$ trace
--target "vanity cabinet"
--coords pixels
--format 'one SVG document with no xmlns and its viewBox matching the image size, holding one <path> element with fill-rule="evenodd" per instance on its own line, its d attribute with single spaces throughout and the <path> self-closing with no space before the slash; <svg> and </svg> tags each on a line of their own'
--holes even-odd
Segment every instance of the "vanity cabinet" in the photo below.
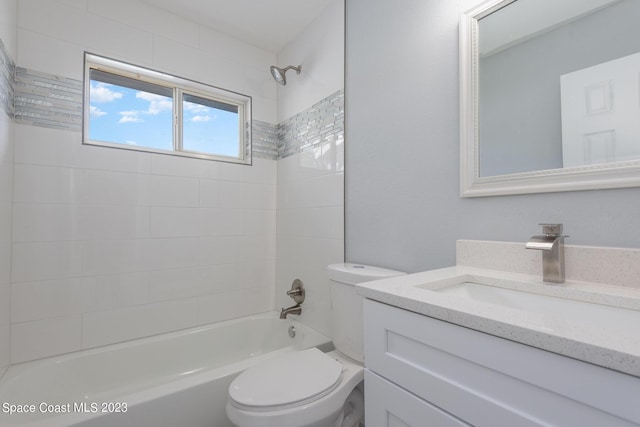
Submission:
<svg viewBox="0 0 640 427">
<path fill-rule="evenodd" d="M 640 378 L 587 363 L 374 301 L 365 299 L 364 310 L 365 334 L 365 406 L 367 427 L 495 426 L 640 426 Z"/>
</svg>

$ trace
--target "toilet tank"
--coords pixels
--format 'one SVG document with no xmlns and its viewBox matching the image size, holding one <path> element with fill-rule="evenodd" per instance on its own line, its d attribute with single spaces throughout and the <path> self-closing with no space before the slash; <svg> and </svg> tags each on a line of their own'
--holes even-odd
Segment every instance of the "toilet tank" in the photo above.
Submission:
<svg viewBox="0 0 640 427">
<path fill-rule="evenodd" d="M 330 264 L 327 269 L 331 285 L 330 289 L 332 309 L 332 334 L 334 346 L 343 354 L 359 362 L 364 363 L 363 330 L 363 298 L 357 294 L 355 284 L 402 275 L 406 273 L 378 267 L 349 263 Z"/>
</svg>

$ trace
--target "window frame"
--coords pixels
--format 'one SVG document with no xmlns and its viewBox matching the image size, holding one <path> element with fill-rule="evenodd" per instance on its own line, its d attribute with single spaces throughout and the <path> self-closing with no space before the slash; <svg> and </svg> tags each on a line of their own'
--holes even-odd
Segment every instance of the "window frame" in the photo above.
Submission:
<svg viewBox="0 0 640 427">
<path fill-rule="evenodd" d="M 252 100 L 251 96 L 246 95 L 154 70 L 86 52 L 84 58 L 83 131 L 82 144 L 89 145 L 178 156 L 252 165 L 252 138 L 251 132 Z M 173 98 L 172 125 L 172 150 L 168 150 L 89 139 L 90 117 L 90 102 L 91 70 L 96 70 L 131 79 L 171 89 Z M 190 95 L 237 107 L 238 111 L 238 134 L 239 138 L 238 157 L 184 150 L 182 138 L 183 134 L 183 94 Z"/>
</svg>

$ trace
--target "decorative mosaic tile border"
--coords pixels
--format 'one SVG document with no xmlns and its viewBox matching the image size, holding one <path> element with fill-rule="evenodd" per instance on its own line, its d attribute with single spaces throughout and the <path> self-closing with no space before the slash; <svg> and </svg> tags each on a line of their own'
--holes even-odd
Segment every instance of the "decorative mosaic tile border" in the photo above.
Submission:
<svg viewBox="0 0 640 427">
<path fill-rule="evenodd" d="M 83 81 L 76 80 L 19 67 L 14 67 L 12 62 L 8 62 L 15 70 L 15 82 L 12 86 L 11 81 L 0 88 L 4 94 L 6 85 L 6 102 L 17 122 L 37 126 L 78 131 L 82 131 Z M 340 90 L 317 103 L 310 108 L 288 119 L 277 126 L 269 123 L 256 120 L 252 121 L 252 155 L 258 158 L 277 160 L 304 151 L 312 149 L 318 145 L 339 140 L 344 138 L 344 91 Z M 9 102 L 13 94 L 13 103 Z"/>
<path fill-rule="evenodd" d="M 31 70 L 21 67 L 16 67 L 15 94 L 14 102 L 16 122 L 38 126 L 45 127 L 78 131 L 82 130 L 82 116 L 83 86 L 82 81 Z"/>
<path fill-rule="evenodd" d="M 13 103 L 14 96 L 15 64 L 7 52 L 3 42 L 0 38 L 0 109 L 13 119 L 14 115 L 14 101 Z"/>
<path fill-rule="evenodd" d="M 340 90 L 318 102 L 308 109 L 284 121 L 277 126 L 278 136 L 278 160 L 300 152 L 314 149 L 319 145 L 344 139 L 344 90 Z"/>
<path fill-rule="evenodd" d="M 254 157 L 275 160 L 278 158 L 278 141 L 277 126 L 269 123 L 256 120 L 252 120 L 252 139 L 253 149 L 252 153 Z"/>
</svg>

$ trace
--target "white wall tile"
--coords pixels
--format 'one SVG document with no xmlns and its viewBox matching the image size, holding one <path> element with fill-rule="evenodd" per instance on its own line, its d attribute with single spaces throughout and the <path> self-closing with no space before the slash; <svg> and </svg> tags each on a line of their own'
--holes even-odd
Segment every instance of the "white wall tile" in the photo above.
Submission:
<svg viewBox="0 0 640 427">
<path fill-rule="evenodd" d="M 8 241 L 2 241 L 0 244 L 0 286 L 4 285 L 8 285 L 11 281 L 11 243 Z"/>
<path fill-rule="evenodd" d="M 11 291 L 12 323 L 39 320 L 62 316 L 66 316 L 83 313 L 146 304 L 149 299 L 148 273 L 133 273 L 117 275 L 73 278 L 34 282 L 14 283 Z"/>
<path fill-rule="evenodd" d="M 82 145 L 80 132 L 48 129 L 29 125 L 16 125 L 15 170 L 7 169 L 6 175 L 16 176 L 13 183 L 4 178 L 7 188 L 0 187 L 0 212 L 19 219 L 0 227 L 0 268 L 7 272 L 5 292 L 10 292 L 8 271 L 13 268 L 13 315 L 12 339 L 16 344 L 13 359 L 22 360 L 109 343 L 274 309 L 278 162 L 254 158 L 251 166 Z M 63 0 L 20 0 L 17 65 L 82 80 L 84 50 L 245 93 L 253 97 L 253 119 L 276 122 L 276 87 L 267 70 L 276 56 L 137 1 Z M 0 164 L 12 164 L 14 144 L 2 144 L 0 140 Z M 14 240 L 12 266 L 1 267 L 9 262 L 11 232 Z M 16 203 L 2 211 L 2 199 Z M 45 333 L 53 339 L 31 343 Z"/>
<path fill-rule="evenodd" d="M 17 0 L 6 0 L 1 2 L 0 3 L 0 38 L 5 46 L 9 55 L 15 60 L 16 56 L 16 36 L 17 16 L 18 4 Z"/>
<path fill-rule="evenodd" d="M 60 317 L 37 321 L 11 324 L 11 359 L 12 363 L 18 363 L 43 357 L 75 351 L 81 349 L 81 324 L 80 315 L 75 316 Z"/>
<path fill-rule="evenodd" d="M 276 236 L 276 218 L 277 210 L 251 209 L 246 209 L 244 212 L 244 234 L 249 236 L 254 235 L 267 235 Z"/>
<path fill-rule="evenodd" d="M 83 68 L 84 48 L 81 44 L 81 39 L 71 40 L 63 40 L 40 33 L 37 29 L 18 28 L 18 55 L 15 59 L 17 65 L 29 69 L 48 73 L 78 80 L 83 80 Z"/>
<path fill-rule="evenodd" d="M 82 242 L 71 241 L 66 242 L 22 243 L 14 243 L 12 249 L 12 283 L 73 277 L 82 276 L 82 261 L 84 246 Z"/>
<path fill-rule="evenodd" d="M 150 237 L 196 237 L 200 235 L 200 212 L 198 208 L 151 207 L 150 210 Z"/>
<path fill-rule="evenodd" d="M 87 7 L 88 0 L 53 0 L 64 4 L 65 4 L 69 6 L 75 7 L 82 10 L 87 10 L 88 5 Z"/>
<path fill-rule="evenodd" d="M 151 154 L 142 152 L 109 148 L 82 144 L 82 133 L 75 131 L 53 129 L 29 125 L 23 125 L 17 124 L 15 131 L 16 146 L 15 151 L 15 163 L 21 163 L 50 166 L 71 167 L 82 169 L 91 169 L 126 172 L 151 173 Z"/>
<path fill-rule="evenodd" d="M 329 285 L 326 270 L 326 265 L 344 261 L 343 174 L 320 169 L 308 169 L 304 167 L 303 154 L 296 154 L 278 162 L 278 203 L 277 220 L 276 303 L 278 307 L 290 305 L 290 299 L 285 295 L 295 277 L 304 282 L 309 300 L 305 302 L 300 320 L 326 334 L 331 335 L 331 311 Z"/>
<path fill-rule="evenodd" d="M 10 363 L 11 354 L 10 317 L 11 305 L 10 301 L 11 261 L 11 246 L 13 175 L 14 131 L 14 124 L 7 114 L 0 112 L 0 377 Z M 0 3 L 0 40 L 9 56 L 14 59 L 16 50 L 17 1 L 11 0 Z"/>
<path fill-rule="evenodd" d="M 23 124 L 15 124 L 15 163 L 23 163 L 47 166 L 72 167 L 74 147 L 81 143 L 81 133 L 64 130 L 59 130 Z"/>
<path fill-rule="evenodd" d="M 201 29 L 201 33 L 200 37 L 201 43 L 200 47 L 205 53 L 210 54 L 214 57 L 221 56 L 239 63 L 258 68 L 263 67 L 268 70 L 269 66 L 275 64 L 276 58 L 276 54 L 253 46 L 208 27 L 204 26 Z"/>
<path fill-rule="evenodd" d="M 239 265 L 235 264 L 225 264 L 221 265 L 209 266 L 183 269 L 150 272 L 150 301 L 172 300 L 231 291 L 238 288 Z"/>
<path fill-rule="evenodd" d="M 277 172 L 278 162 L 274 160 L 270 160 L 257 158 L 254 158 L 251 166 L 243 168 L 245 174 L 244 181 L 253 183 L 277 185 Z"/>
<path fill-rule="evenodd" d="M 321 15 L 283 49 L 278 54 L 278 63 L 297 64 L 303 64 L 302 73 L 289 81 L 286 88 L 278 86 L 278 122 L 281 122 L 302 111 L 330 94 L 342 89 L 344 84 L 344 3 L 340 0 L 334 0 L 325 9 Z"/>
<path fill-rule="evenodd" d="M 240 252 L 244 260 L 248 262 L 267 260 L 272 260 L 276 258 L 276 240 L 275 235 L 264 235 L 256 234 L 258 235 L 247 236 L 243 236 L 240 245 Z"/>
<path fill-rule="evenodd" d="M 83 305 L 82 291 L 86 278 L 71 278 L 58 280 L 22 283 L 14 283 L 11 290 L 12 323 L 39 320 L 82 313 Z"/>
<path fill-rule="evenodd" d="M 10 363 L 11 356 L 10 351 L 11 336 L 10 333 L 10 315 L 11 309 L 10 286 L 7 282 L 0 282 L 0 375 L 2 375 L 3 371 Z"/>
<path fill-rule="evenodd" d="M 75 41 L 82 44 L 85 49 L 121 59 L 135 60 L 139 64 L 151 64 L 151 55 L 153 43 L 151 33 L 92 14 L 72 6 L 47 0 L 21 0 L 19 12 L 19 28 L 35 31 L 51 37 L 69 42 Z"/>
<path fill-rule="evenodd" d="M 219 182 L 211 180 L 200 180 L 200 207 L 216 207 L 220 206 L 219 193 Z"/>
<path fill-rule="evenodd" d="M 150 233 L 150 217 L 149 208 L 145 207 L 127 206 L 81 205 L 77 207 L 77 227 L 79 238 L 84 240 L 105 239 L 128 239 L 149 237 Z"/>
<path fill-rule="evenodd" d="M 111 0 L 107 2 L 103 0 L 88 0 L 88 8 L 89 12 L 117 21 L 132 27 L 136 27 L 154 34 L 157 34 L 191 46 L 197 47 L 199 44 L 199 25 L 163 10 L 135 0 Z"/>
<path fill-rule="evenodd" d="M 159 303 L 108 311 L 89 313 L 83 315 L 82 341 L 82 348 L 89 348 L 152 335 L 196 326 L 197 310 L 196 300 L 183 300 Z"/>
<path fill-rule="evenodd" d="M 197 178 L 203 176 L 203 171 L 206 167 L 207 163 L 211 163 L 211 161 L 201 159 L 159 154 L 152 154 L 152 173 L 159 175 L 179 176 Z"/>
<path fill-rule="evenodd" d="M 276 209 L 277 193 L 277 189 L 275 185 L 266 185 L 262 184 L 248 183 L 243 190 L 243 206 L 247 208 L 258 209 Z"/>
<path fill-rule="evenodd" d="M 77 221 L 77 210 L 75 206 L 66 204 L 16 203 L 13 207 L 13 213 L 14 217 L 13 226 L 13 242 L 35 242 L 65 240 L 75 240 L 78 238 Z"/>
<path fill-rule="evenodd" d="M 0 164 L 9 165 L 13 165 L 14 149 L 14 122 L 5 114 L 0 117 Z"/>
<path fill-rule="evenodd" d="M 244 262 L 240 271 L 238 288 L 247 289 L 259 288 L 264 290 L 265 296 L 268 300 L 269 305 L 273 310 L 276 275 L 276 266 L 273 259 L 264 259 L 264 260 L 252 262 Z"/>
<path fill-rule="evenodd" d="M 76 201 L 83 185 L 83 171 L 66 168 L 20 164 L 14 165 L 14 186 L 13 190 L 14 202 L 66 203 L 72 203 Z"/>
<path fill-rule="evenodd" d="M 225 207 L 239 207 L 255 209 L 276 209 L 277 189 L 275 185 L 268 185 L 253 183 L 244 183 L 221 181 L 218 188 L 219 192 L 219 198 L 220 206 Z"/>
<path fill-rule="evenodd" d="M 142 207 L 91 205 L 49 204 L 32 203 L 14 203 L 13 242 L 33 242 L 98 239 L 122 239 L 143 238 L 149 236 L 149 208 Z"/>
<path fill-rule="evenodd" d="M 212 161 L 204 161 L 201 165 L 200 174 L 201 178 L 229 181 L 237 181 L 241 182 L 244 181 L 246 168 L 251 166 L 232 163 Z"/>
<path fill-rule="evenodd" d="M 211 295 L 198 298 L 198 324 L 204 324 L 234 318 L 241 317 L 262 312 L 268 311 L 273 309 L 272 296 L 272 292 L 262 287 L 258 288 L 250 289 L 235 292 Z"/>
<path fill-rule="evenodd" d="M 246 207 L 246 200 L 247 186 L 240 182 L 221 181 L 218 186 L 218 192 L 219 202 L 221 207 L 239 207 L 241 208 Z"/>
<path fill-rule="evenodd" d="M 174 41 L 157 35 L 154 39 L 153 52 L 154 68 L 181 77 L 186 77 L 206 84 L 223 88 L 245 94 L 250 93 L 241 71 L 242 64 L 225 58 L 203 55 L 201 50 Z"/>
<path fill-rule="evenodd" d="M 200 236 L 238 236 L 243 234 L 243 211 L 239 209 L 207 208 L 203 208 L 199 210 Z"/>
<path fill-rule="evenodd" d="M 344 261 L 344 242 L 340 240 L 299 237 L 285 237 L 278 235 L 278 243 L 276 307 L 288 306 L 291 301 L 286 293 L 295 278 L 301 278 L 311 298 L 304 304 L 302 314 L 300 318 L 304 323 L 330 336 L 331 334 L 330 288 L 325 266 Z"/>
<path fill-rule="evenodd" d="M 91 277 L 90 280 L 83 281 L 82 295 L 83 301 L 83 313 L 120 308 L 145 304 L 149 302 L 149 273 L 145 272 L 130 273 Z"/>
<path fill-rule="evenodd" d="M 157 206 L 197 207 L 199 203 L 199 183 L 198 179 L 155 175 L 149 177 L 146 189 L 141 187 L 140 200 L 140 204 L 146 205 Z"/>
<path fill-rule="evenodd" d="M 88 275 L 102 275 L 115 273 L 158 270 L 198 265 L 198 238 L 157 238 L 155 239 L 127 240 L 94 240 L 85 242 L 84 258 L 84 272 Z"/>
<path fill-rule="evenodd" d="M 215 265 L 241 262 L 241 254 L 240 250 L 242 240 L 242 236 L 237 236 L 219 237 L 202 237 L 199 239 L 198 252 L 199 265 Z"/>
<path fill-rule="evenodd" d="M 83 180 L 79 200 L 80 203 L 123 205 L 134 205 L 145 204 L 142 200 L 145 192 L 150 185 L 151 176 L 136 174 L 108 171 L 92 170 L 88 170 L 83 172 Z"/>
<path fill-rule="evenodd" d="M 77 141 L 73 146 L 73 150 L 72 165 L 77 168 L 104 170 L 141 173 L 142 174 L 149 173 L 151 169 L 151 154 L 137 151 L 112 148 L 81 144 L 77 138 L 82 134 L 76 132 L 72 132 Z"/>
</svg>

